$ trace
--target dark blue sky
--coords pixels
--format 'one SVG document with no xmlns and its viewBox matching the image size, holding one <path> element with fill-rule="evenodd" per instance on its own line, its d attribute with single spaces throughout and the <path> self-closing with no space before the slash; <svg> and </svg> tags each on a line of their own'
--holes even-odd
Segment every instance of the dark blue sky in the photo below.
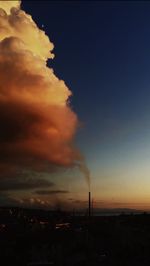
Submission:
<svg viewBox="0 0 150 266">
<path fill-rule="evenodd" d="M 150 2 L 141 3 L 131 2 L 88 2 L 84 1 L 78 2 L 60 1 L 23 1 L 22 5 L 25 10 L 32 15 L 40 27 L 43 23 L 46 32 L 50 37 L 51 41 L 55 44 L 55 48 L 54 52 L 56 55 L 55 59 L 49 63 L 54 69 L 55 73 L 64 80 L 73 92 L 72 104 L 81 119 L 86 125 L 86 134 L 92 130 L 94 126 L 99 126 L 98 130 L 103 131 L 107 123 L 106 119 L 110 120 L 115 119 L 117 124 L 123 120 L 126 122 L 137 117 L 143 116 L 143 112 L 149 108 L 149 100 L 150 96 L 149 89 L 150 78 L 149 74 L 150 62 Z M 102 128 L 99 124 L 102 123 Z M 90 134 L 97 134 L 95 132 Z"/>
<path fill-rule="evenodd" d="M 44 29 L 55 46 L 54 52 L 56 56 L 54 60 L 49 62 L 58 77 L 64 80 L 73 93 L 71 104 L 84 125 L 83 129 L 79 131 L 77 138 L 77 143 L 86 155 L 89 164 L 95 176 L 98 176 L 98 172 L 106 166 L 110 169 L 119 167 L 123 164 L 123 170 L 132 159 L 134 164 L 139 164 L 139 154 L 144 154 L 143 160 L 149 156 L 150 130 L 150 2 L 141 2 L 131 1 L 127 2 L 73 1 L 23 1 L 22 6 L 27 13 L 32 14 L 33 18 L 40 27 L 44 24 Z"/>
</svg>

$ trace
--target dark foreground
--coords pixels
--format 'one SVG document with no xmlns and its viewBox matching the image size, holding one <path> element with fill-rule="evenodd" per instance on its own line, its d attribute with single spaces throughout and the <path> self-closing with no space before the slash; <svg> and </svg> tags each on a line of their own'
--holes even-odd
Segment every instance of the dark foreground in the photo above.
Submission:
<svg viewBox="0 0 150 266">
<path fill-rule="evenodd" d="M 33 265 L 46 266 L 52 265 L 59 266 L 81 266 L 114 265 L 127 266 L 134 265 L 139 266 L 150 265 L 150 214 L 129 215 L 125 215 L 105 217 L 91 217 L 90 224 L 87 217 L 72 217 L 65 213 L 59 212 L 48 212 L 7 208 L 0 209 L 0 210 L 0 265 L 21 266 L 29 266 Z"/>
</svg>

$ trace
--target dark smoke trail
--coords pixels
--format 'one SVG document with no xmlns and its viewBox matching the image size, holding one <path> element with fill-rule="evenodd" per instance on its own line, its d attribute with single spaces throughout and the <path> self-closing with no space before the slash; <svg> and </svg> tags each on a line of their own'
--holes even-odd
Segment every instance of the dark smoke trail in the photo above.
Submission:
<svg viewBox="0 0 150 266">
<path fill-rule="evenodd" d="M 88 185 L 88 188 L 90 192 L 91 183 L 90 176 L 90 172 L 85 162 L 86 161 L 82 161 L 82 162 L 83 163 L 79 164 L 79 168 L 82 173 L 83 173 L 85 178 Z"/>
</svg>

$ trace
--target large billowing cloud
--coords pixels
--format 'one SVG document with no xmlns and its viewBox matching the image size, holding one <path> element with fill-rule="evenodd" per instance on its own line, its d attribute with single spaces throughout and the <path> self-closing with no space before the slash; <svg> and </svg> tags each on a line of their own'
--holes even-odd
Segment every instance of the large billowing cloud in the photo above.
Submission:
<svg viewBox="0 0 150 266">
<path fill-rule="evenodd" d="M 68 103 L 71 92 L 67 87 L 63 81 L 58 79 L 51 68 L 47 68 L 47 60 L 53 57 L 52 51 L 53 45 L 46 35 L 44 31 L 40 30 L 30 16 L 20 9 L 20 1 L 0 1 L 0 94 L 0 165 L 1 175 L 6 172 L 9 171 L 14 173 L 18 167 L 37 171 L 42 170 L 51 165 L 62 166 L 66 167 L 72 165 L 80 156 L 73 146 L 73 140 L 78 124 L 78 120 L 76 115 L 71 109 Z"/>
</svg>

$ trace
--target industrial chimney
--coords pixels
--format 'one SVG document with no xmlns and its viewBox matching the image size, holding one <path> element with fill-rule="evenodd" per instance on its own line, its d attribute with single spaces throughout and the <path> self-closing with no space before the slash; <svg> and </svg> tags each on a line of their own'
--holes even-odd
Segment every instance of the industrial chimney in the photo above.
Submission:
<svg viewBox="0 0 150 266">
<path fill-rule="evenodd" d="M 89 190 L 89 219 L 91 215 L 91 192 Z"/>
</svg>

